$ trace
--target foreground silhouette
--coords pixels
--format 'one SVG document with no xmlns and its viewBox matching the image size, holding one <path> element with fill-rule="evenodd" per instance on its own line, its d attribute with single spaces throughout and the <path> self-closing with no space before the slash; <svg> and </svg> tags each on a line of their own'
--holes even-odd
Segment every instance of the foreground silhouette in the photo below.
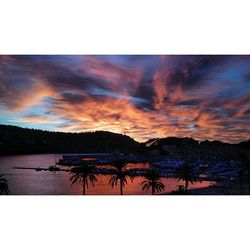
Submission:
<svg viewBox="0 0 250 250">
<path fill-rule="evenodd" d="M 153 169 L 144 175 L 145 180 L 141 182 L 143 192 L 144 191 L 148 191 L 151 187 L 152 191 L 152 196 L 153 194 L 154 196 L 155 192 L 160 192 L 164 190 L 165 189 L 165 185 L 163 184 L 161 180 L 162 178 L 156 170 Z"/>
<path fill-rule="evenodd" d="M 127 164 L 128 163 L 123 160 L 115 160 L 112 162 L 112 166 L 116 168 L 114 175 L 113 173 L 109 181 L 109 184 L 111 184 L 112 188 L 118 185 L 118 181 L 120 185 L 120 194 L 123 195 L 123 188 L 127 183 L 127 178 L 129 178 L 132 182 L 133 180 L 133 176 L 129 175 L 125 169 L 124 169 Z"/>
<path fill-rule="evenodd" d="M 86 188 L 88 189 L 90 183 L 94 187 L 95 182 L 97 182 L 97 180 L 96 176 L 93 171 L 94 169 L 94 167 L 93 166 L 89 166 L 86 162 L 81 162 L 81 166 L 72 168 L 70 172 L 73 175 L 70 177 L 70 181 L 72 182 L 71 186 L 76 183 L 80 183 L 82 184 L 83 194 L 84 196 L 86 193 Z"/>
<path fill-rule="evenodd" d="M 248 192 L 250 195 L 250 160 L 247 160 L 245 163 L 247 175 L 248 188 Z"/>
<path fill-rule="evenodd" d="M 5 175 L 1 174 L 0 177 L 0 195 L 7 195 L 9 192 L 8 184 L 6 179 L 3 177 Z"/>
<path fill-rule="evenodd" d="M 189 181 L 192 185 L 195 182 L 201 181 L 198 174 L 194 172 L 192 167 L 190 165 L 186 164 L 183 165 L 183 166 L 178 169 L 177 168 L 176 175 L 177 181 L 183 180 L 185 183 L 185 191 L 187 192 L 189 184 Z"/>
<path fill-rule="evenodd" d="M 104 131 L 100 131 L 80 133 L 54 132 L 35 129 L 31 129 L 5 125 L 0 125 L 0 138 L 5 138 L 0 145 L 0 155 L 30 154 L 51 153 L 79 153 L 83 152 L 87 153 L 110 152 L 110 154 L 114 150 L 118 150 L 122 152 L 126 152 L 132 149 L 140 147 L 140 143 L 126 135 Z M 34 143 L 30 143 L 31 140 Z"/>
<path fill-rule="evenodd" d="M 243 179 L 244 175 L 246 175 L 248 186 L 248 194 L 250 194 L 250 160 L 246 160 L 248 159 L 244 160 L 241 163 L 240 167 L 242 172 L 243 172 L 242 177 L 243 175 L 242 180 Z M 241 179 L 241 183 L 242 181 Z"/>
<path fill-rule="evenodd" d="M 177 189 L 171 192 L 172 195 L 185 195 L 189 194 L 188 190 L 187 192 L 184 186 L 183 185 L 179 185 Z"/>
</svg>

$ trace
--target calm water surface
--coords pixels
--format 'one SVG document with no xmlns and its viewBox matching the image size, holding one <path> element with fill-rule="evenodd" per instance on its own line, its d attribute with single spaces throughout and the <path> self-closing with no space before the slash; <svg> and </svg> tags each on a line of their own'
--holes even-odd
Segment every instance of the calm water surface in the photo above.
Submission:
<svg viewBox="0 0 250 250">
<path fill-rule="evenodd" d="M 63 195 L 82 194 L 82 188 L 80 184 L 71 185 L 69 173 L 61 171 L 57 172 L 44 171 L 40 171 L 21 169 L 14 169 L 14 167 L 40 167 L 47 168 L 55 163 L 55 154 L 40 154 L 38 155 L 30 155 L 4 156 L 0 157 L 0 173 L 5 174 L 5 177 L 8 181 L 10 192 L 10 194 L 37 195 L 47 195 L 51 194 L 56 195 Z M 112 188 L 108 183 L 111 175 L 97 175 L 98 182 L 96 183 L 94 187 L 89 187 L 86 191 L 87 194 L 97 195 L 106 194 L 110 195 L 119 194 L 119 186 Z M 143 177 L 135 177 L 132 183 L 128 179 L 128 184 L 124 189 L 124 194 L 150 194 L 150 191 L 146 192 L 142 192 L 140 183 L 143 181 Z M 163 178 L 163 183 L 165 184 L 165 188 L 164 192 L 169 192 L 176 189 L 179 185 L 183 185 L 183 181 L 177 182 L 176 180 L 172 179 Z M 210 182 L 205 181 L 201 183 L 190 184 L 190 188 L 206 187 L 210 185 Z M 131 164 L 127 167 L 138 167 L 138 164 Z M 62 156 L 57 155 L 57 160 Z M 142 166 L 146 168 L 146 165 Z"/>
</svg>

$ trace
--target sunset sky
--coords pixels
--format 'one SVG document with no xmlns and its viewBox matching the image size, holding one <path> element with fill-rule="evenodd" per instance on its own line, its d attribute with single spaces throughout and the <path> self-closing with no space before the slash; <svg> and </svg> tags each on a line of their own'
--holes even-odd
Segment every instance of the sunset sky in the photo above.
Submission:
<svg viewBox="0 0 250 250">
<path fill-rule="evenodd" d="M 0 56 L 0 123 L 19 126 L 53 131 L 80 132 L 103 130 L 126 134 L 138 141 L 145 141 L 151 138 L 172 136 L 183 137 L 192 137 L 198 140 L 219 140 L 233 143 L 250 139 L 250 56 L 138 56 L 134 55 L 100 56 L 78 56 L 64 55 L 62 56 Z"/>
</svg>

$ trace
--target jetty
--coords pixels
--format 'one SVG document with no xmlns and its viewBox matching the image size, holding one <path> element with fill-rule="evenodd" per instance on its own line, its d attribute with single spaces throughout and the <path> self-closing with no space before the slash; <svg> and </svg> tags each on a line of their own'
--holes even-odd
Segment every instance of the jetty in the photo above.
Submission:
<svg viewBox="0 0 250 250">
<path fill-rule="evenodd" d="M 31 170 L 40 171 L 61 171 L 68 172 L 71 170 L 69 169 L 62 169 L 58 167 L 56 167 L 52 168 L 52 166 L 48 168 L 34 167 L 12 167 L 15 169 Z"/>
</svg>

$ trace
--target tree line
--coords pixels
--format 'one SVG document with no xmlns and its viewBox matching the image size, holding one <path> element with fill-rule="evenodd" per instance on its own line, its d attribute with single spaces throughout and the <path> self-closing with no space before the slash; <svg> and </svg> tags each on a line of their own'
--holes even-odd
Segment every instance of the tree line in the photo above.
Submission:
<svg viewBox="0 0 250 250">
<path fill-rule="evenodd" d="M 122 152 L 128 152 L 140 146 L 140 144 L 128 136 L 120 134 L 104 131 L 100 131 L 81 133 L 75 133 L 53 132 L 18 127 L 14 126 L 0 125 L 0 155 L 26 154 L 47 153 L 86 153 L 113 152 L 117 151 Z"/>
</svg>

